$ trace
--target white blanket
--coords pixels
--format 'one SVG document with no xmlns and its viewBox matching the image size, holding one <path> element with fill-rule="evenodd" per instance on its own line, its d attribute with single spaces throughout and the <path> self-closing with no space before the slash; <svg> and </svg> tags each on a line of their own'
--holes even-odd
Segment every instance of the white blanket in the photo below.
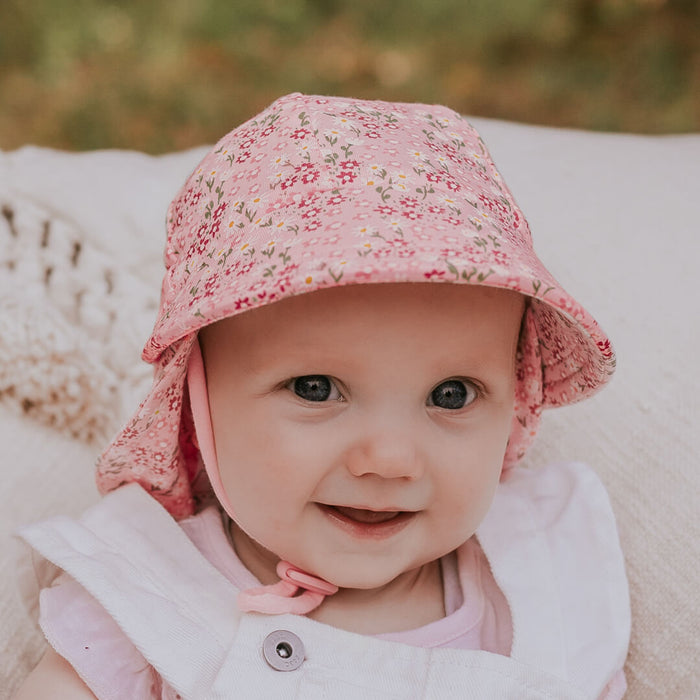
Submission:
<svg viewBox="0 0 700 700">
<path fill-rule="evenodd" d="M 697 518 L 700 489 L 699 369 L 700 323 L 698 316 L 700 253 L 700 136 L 650 138 L 557 130 L 475 119 L 504 177 L 529 219 L 538 253 L 563 284 L 596 316 L 616 344 L 619 369 L 610 386 L 592 400 L 545 414 L 541 434 L 527 458 L 529 464 L 567 459 L 589 462 L 598 470 L 610 491 L 627 559 L 633 606 L 633 638 L 627 669 L 630 698 L 691 698 L 700 684 L 697 661 L 700 657 Z M 14 595 L 12 530 L 18 525 L 55 513 L 77 514 L 97 497 L 92 481 L 92 464 L 101 445 L 132 410 L 149 382 L 149 371 L 138 356 L 154 318 L 159 288 L 166 204 L 203 153 L 202 149 L 155 158 L 132 152 L 65 153 L 28 147 L 0 156 L 0 431 L 4 488 L 0 497 L 0 699 L 8 697 L 42 652 L 42 641 Z M 90 200 L 78 196 L 90 182 Z"/>
</svg>

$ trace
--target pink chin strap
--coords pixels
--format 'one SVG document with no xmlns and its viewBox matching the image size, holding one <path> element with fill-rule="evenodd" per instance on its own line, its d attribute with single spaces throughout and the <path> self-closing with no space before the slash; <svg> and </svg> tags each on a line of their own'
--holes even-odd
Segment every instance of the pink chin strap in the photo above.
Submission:
<svg viewBox="0 0 700 700">
<path fill-rule="evenodd" d="M 339 587 L 301 570 L 286 561 L 280 561 L 275 569 L 281 580 L 274 584 L 248 589 L 239 593 L 238 600 L 239 609 L 245 612 L 257 612 L 269 614 L 280 614 L 289 613 L 303 615 L 309 613 L 320 605 L 326 596 L 336 593 Z M 216 452 L 208 398 L 205 372 L 199 342 L 195 340 L 188 361 L 187 378 L 189 397 L 197 442 L 204 466 L 215 494 L 221 505 L 230 517 L 234 519 L 233 511 L 222 482 Z"/>
</svg>

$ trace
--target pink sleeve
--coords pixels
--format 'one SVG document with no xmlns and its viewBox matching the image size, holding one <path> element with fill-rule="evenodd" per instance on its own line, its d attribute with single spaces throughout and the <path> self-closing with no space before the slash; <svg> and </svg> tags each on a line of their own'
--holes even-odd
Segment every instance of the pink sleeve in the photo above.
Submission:
<svg viewBox="0 0 700 700">
<path fill-rule="evenodd" d="M 608 683 L 599 698 L 599 700 L 620 700 L 624 695 L 627 689 L 626 677 L 623 670 L 621 668 L 612 678 Z"/>
<path fill-rule="evenodd" d="M 49 644 L 70 663 L 78 674 L 100 700 L 152 700 L 164 697 L 161 679 L 101 605 L 79 584 L 63 573 L 50 588 L 43 589 L 40 595 L 40 614 L 39 623 Z"/>
</svg>

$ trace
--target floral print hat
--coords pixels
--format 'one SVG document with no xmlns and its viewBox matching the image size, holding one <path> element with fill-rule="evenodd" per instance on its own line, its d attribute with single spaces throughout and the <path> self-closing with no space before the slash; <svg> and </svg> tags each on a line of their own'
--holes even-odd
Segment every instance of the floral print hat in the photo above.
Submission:
<svg viewBox="0 0 700 700">
<path fill-rule="evenodd" d="M 592 394 L 610 378 L 615 362 L 610 343 L 591 316 L 559 285 L 534 253 L 529 227 L 475 129 L 460 115 L 444 107 L 292 94 L 279 99 L 257 116 L 225 135 L 194 171 L 168 209 L 165 269 L 158 320 L 142 356 L 156 367 L 152 389 L 135 414 L 97 461 L 97 484 L 102 493 L 136 480 L 177 518 L 192 514 L 210 489 L 194 432 L 185 374 L 200 327 L 290 296 L 340 285 L 397 282 L 475 284 L 515 290 L 528 297 L 518 348 L 515 415 L 504 463 L 504 475 L 516 463 L 534 437 L 542 408 L 570 404 Z"/>
</svg>

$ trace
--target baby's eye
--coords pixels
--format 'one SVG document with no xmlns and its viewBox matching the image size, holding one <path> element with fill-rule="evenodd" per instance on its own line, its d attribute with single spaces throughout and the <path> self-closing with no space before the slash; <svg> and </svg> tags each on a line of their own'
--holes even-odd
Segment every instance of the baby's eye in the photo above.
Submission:
<svg viewBox="0 0 700 700">
<path fill-rule="evenodd" d="M 294 379 L 288 384 L 289 388 L 293 390 L 296 395 L 305 400 L 315 402 L 322 402 L 332 400 L 340 400 L 342 397 L 336 386 L 330 378 L 324 375 L 305 375 Z"/>
<path fill-rule="evenodd" d="M 479 393 L 477 387 L 471 382 L 455 379 L 450 379 L 441 383 L 432 390 L 427 404 L 445 409 L 458 410 L 472 403 L 477 398 Z"/>
</svg>

